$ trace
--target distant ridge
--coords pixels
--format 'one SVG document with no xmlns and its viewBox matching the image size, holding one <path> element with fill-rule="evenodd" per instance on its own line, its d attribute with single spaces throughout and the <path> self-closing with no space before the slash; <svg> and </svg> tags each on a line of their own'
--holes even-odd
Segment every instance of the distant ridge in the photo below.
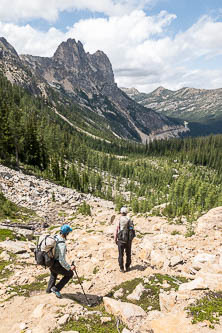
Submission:
<svg viewBox="0 0 222 333">
<path fill-rule="evenodd" d="M 137 90 L 133 93 L 135 88 L 123 88 L 123 91 L 129 95 L 133 99 L 137 102 L 146 107 L 151 108 L 163 115 L 174 118 L 188 121 L 193 129 L 191 134 L 197 135 L 215 133 L 222 133 L 222 88 L 216 89 L 198 89 L 185 87 L 175 91 L 169 90 L 163 87 L 159 87 L 150 93 L 142 93 Z"/>
</svg>

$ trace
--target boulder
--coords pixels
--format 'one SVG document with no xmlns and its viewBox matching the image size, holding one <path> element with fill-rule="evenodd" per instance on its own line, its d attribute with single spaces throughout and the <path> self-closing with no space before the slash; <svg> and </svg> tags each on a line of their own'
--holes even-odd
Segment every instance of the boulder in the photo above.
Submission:
<svg viewBox="0 0 222 333">
<path fill-rule="evenodd" d="M 203 280 L 205 285 L 211 290 L 218 291 L 222 290 L 222 274 L 219 274 L 211 272 L 204 272 L 200 271 L 199 273 L 198 271 L 198 279 L 202 279 Z"/>
<path fill-rule="evenodd" d="M 163 313 L 161 311 L 155 310 L 151 310 L 153 311 L 149 311 L 147 315 L 147 318 L 146 319 L 150 321 L 158 319 L 162 316 L 163 316 Z"/>
<path fill-rule="evenodd" d="M 190 282 L 186 283 L 184 283 L 180 285 L 178 290 L 181 291 L 187 291 L 203 289 L 207 289 L 208 287 L 208 286 L 205 281 L 206 280 L 201 277 L 199 277 L 194 280 Z"/>
<path fill-rule="evenodd" d="M 195 268 L 199 269 L 203 266 L 201 265 L 205 263 L 210 263 L 214 261 L 216 257 L 215 255 L 206 253 L 200 253 L 194 257 L 193 260 L 192 264 L 193 268 Z"/>
<path fill-rule="evenodd" d="M 39 304 L 34 310 L 32 314 L 32 317 L 36 318 L 40 318 L 43 317 L 45 310 L 46 304 Z"/>
<path fill-rule="evenodd" d="M 197 220 L 197 226 L 195 231 L 198 233 L 201 233 L 208 234 L 208 231 L 217 230 L 221 230 L 222 228 L 222 206 L 220 206 L 212 209 L 202 216 Z"/>
<path fill-rule="evenodd" d="M 20 324 L 19 327 L 21 330 L 24 330 L 28 327 L 26 323 L 25 324 L 24 322 Z"/>
<path fill-rule="evenodd" d="M 114 296 L 115 300 L 116 299 L 123 297 L 124 294 L 123 289 L 124 288 L 121 288 L 119 289 L 115 292 L 113 296 Z"/>
<path fill-rule="evenodd" d="M 112 318 L 110 317 L 102 317 L 100 318 L 102 325 L 104 323 L 111 322 Z"/>
<path fill-rule="evenodd" d="M 162 312 L 170 312 L 175 305 L 176 304 L 176 300 L 177 296 L 176 292 L 172 291 L 172 292 L 168 294 L 168 292 L 163 292 L 159 294 L 159 296 L 160 308 Z"/>
<path fill-rule="evenodd" d="M 63 315 L 63 316 L 59 318 L 58 323 L 60 326 L 64 325 L 68 322 L 69 318 L 69 314 L 67 314 Z"/>
<path fill-rule="evenodd" d="M 109 224 L 113 224 L 116 217 L 116 215 L 112 215 L 110 219 Z"/>
<path fill-rule="evenodd" d="M 18 234 L 22 236 L 23 236 L 30 241 L 33 240 L 34 232 L 33 230 L 19 229 L 17 229 L 16 232 Z"/>
<path fill-rule="evenodd" d="M 110 226 L 105 227 L 103 231 L 103 234 L 110 237 L 113 237 L 114 233 L 114 229 L 113 225 L 108 225 Z"/>
<path fill-rule="evenodd" d="M 0 243 L 0 247 L 7 251 L 11 252 L 15 254 L 18 254 L 27 252 L 27 246 L 26 242 L 21 241 L 17 241 L 8 240 L 1 242 Z"/>
<path fill-rule="evenodd" d="M 3 251 L 0 255 L 0 259 L 2 259 L 4 261 L 9 261 L 10 259 L 10 255 L 5 251 Z"/>
<path fill-rule="evenodd" d="M 132 293 L 127 296 L 127 299 L 130 300 L 140 300 L 140 299 L 142 295 L 145 290 L 145 289 L 142 283 L 138 284 L 137 286 Z"/>
<path fill-rule="evenodd" d="M 170 262 L 170 266 L 173 267 L 174 267 L 179 264 L 183 264 L 183 258 L 179 255 L 171 257 Z"/>
<path fill-rule="evenodd" d="M 193 326 L 190 322 L 190 318 L 186 318 L 186 313 L 181 311 L 181 312 L 172 313 L 166 314 L 158 319 L 154 320 L 150 322 L 150 325 L 153 330 L 153 332 L 158 333 L 194 333 L 195 331 Z"/>
<path fill-rule="evenodd" d="M 139 253 L 139 258 L 143 260 L 144 261 L 148 260 L 150 256 L 151 252 L 152 251 L 154 246 L 152 240 L 151 242 L 150 237 L 146 236 L 145 236 L 143 240 L 140 244 L 140 247 L 141 249 Z"/>
<path fill-rule="evenodd" d="M 146 316 L 146 312 L 140 307 L 134 304 L 118 301 L 104 296 L 103 300 L 105 308 L 105 309 L 108 313 L 112 314 L 116 317 L 120 317 L 123 322 L 131 329 L 134 325 L 132 324 L 139 320 L 139 322 L 142 318 Z"/>
<path fill-rule="evenodd" d="M 161 269 L 163 267 L 164 263 L 166 260 L 166 259 L 162 252 L 161 251 L 153 250 L 151 252 L 151 266 L 156 267 L 154 268 Z"/>
</svg>

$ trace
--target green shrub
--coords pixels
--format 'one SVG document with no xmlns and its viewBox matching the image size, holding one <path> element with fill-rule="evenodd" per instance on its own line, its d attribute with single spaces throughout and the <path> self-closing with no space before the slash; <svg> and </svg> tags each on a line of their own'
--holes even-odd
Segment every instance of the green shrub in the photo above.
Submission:
<svg viewBox="0 0 222 333">
<path fill-rule="evenodd" d="M 10 256 L 10 261 L 2 260 L 0 260 L 0 282 L 3 279 L 8 278 L 13 272 L 13 270 L 12 269 L 8 270 L 10 269 L 4 269 L 10 264 L 12 264 L 15 258 L 15 254 L 9 253 L 8 251 L 8 253 Z M 4 251 L 0 249 L 0 254 Z"/>
<path fill-rule="evenodd" d="M 16 219 L 21 219 L 26 220 L 30 217 L 28 216 L 34 215 L 34 212 L 26 208 L 17 206 L 17 205 L 10 201 L 11 200 L 6 199 L 2 192 L 0 192 L 0 219 L 4 219 L 7 218 L 15 220 Z"/>
<path fill-rule="evenodd" d="M 179 235 L 182 234 L 178 231 L 177 230 L 173 230 L 171 233 L 171 235 Z"/>
<path fill-rule="evenodd" d="M 5 241 L 7 239 L 11 240 L 15 240 L 26 241 L 26 238 L 22 235 L 17 234 L 12 231 L 8 229 L 0 229 L 0 242 L 3 241 Z"/>
<path fill-rule="evenodd" d="M 91 210 L 90 205 L 85 202 L 87 201 L 84 201 L 78 208 L 78 213 L 83 215 L 90 216 L 91 216 Z"/>
<path fill-rule="evenodd" d="M 170 291 L 173 287 L 176 290 L 178 290 L 180 282 L 181 283 L 187 282 L 187 279 L 182 277 L 177 277 L 166 275 L 159 274 L 155 274 L 149 277 L 148 282 L 145 283 L 143 278 L 136 278 L 132 280 L 124 282 L 112 289 L 111 292 L 106 296 L 113 297 L 114 293 L 121 288 L 123 289 L 123 296 L 121 297 L 121 301 L 133 303 L 141 307 L 146 311 L 150 307 L 152 307 L 152 310 L 156 310 L 160 311 L 159 298 L 160 288 L 166 291 Z M 136 287 L 141 282 L 145 288 L 145 289 L 139 301 L 130 301 L 126 297 L 133 292 Z M 164 280 L 170 286 L 163 287 Z"/>
<path fill-rule="evenodd" d="M 45 277 L 43 278 L 40 277 L 38 280 L 38 277 L 37 277 L 35 282 L 28 284 L 21 285 L 17 286 L 11 286 L 10 294 L 11 292 L 15 292 L 20 296 L 30 296 L 32 292 L 39 291 L 39 292 L 45 289 L 46 287 L 46 283 L 44 280 Z"/>
<path fill-rule="evenodd" d="M 198 300 L 193 304 L 185 309 L 189 311 L 188 312 L 193 318 L 192 322 L 193 324 L 207 320 L 211 323 L 210 328 L 214 328 L 214 324 L 216 324 L 220 322 L 219 318 L 222 317 L 222 292 L 209 292 L 206 296 Z"/>
<path fill-rule="evenodd" d="M 115 206 L 115 211 L 119 212 L 121 208 L 122 207 L 126 205 L 126 201 L 124 197 L 121 195 L 117 195 L 114 200 L 115 205 L 116 207 Z"/>
<path fill-rule="evenodd" d="M 14 232 L 8 229 L 0 229 L 0 241 L 5 241 L 7 238 L 11 240 L 15 239 L 15 234 L 13 233 Z"/>
<path fill-rule="evenodd" d="M 94 267 L 93 272 L 93 274 L 97 274 L 99 271 L 99 267 L 95 266 L 97 267 Z"/>
<path fill-rule="evenodd" d="M 58 333 L 62 331 L 77 331 L 80 333 L 87 333 L 91 332 L 102 333 L 115 333 L 122 332 L 124 325 L 120 324 L 118 328 L 117 329 L 117 325 L 115 317 L 105 312 L 104 307 L 98 306 L 98 310 L 101 314 L 97 314 L 93 313 L 83 317 L 80 317 L 77 321 L 75 320 L 71 320 L 64 326 L 60 329 L 57 329 L 52 332 L 54 333 Z M 112 320 L 104 323 L 101 323 L 101 317 L 110 317 Z"/>
<path fill-rule="evenodd" d="M 17 206 L 13 203 L 5 198 L 5 196 L 0 191 L 0 218 L 13 217 L 15 217 L 16 214 L 19 210 Z"/>
<path fill-rule="evenodd" d="M 186 238 L 191 237 L 194 235 L 195 235 L 195 233 L 193 229 L 191 228 L 189 228 L 186 233 L 185 236 Z"/>
</svg>

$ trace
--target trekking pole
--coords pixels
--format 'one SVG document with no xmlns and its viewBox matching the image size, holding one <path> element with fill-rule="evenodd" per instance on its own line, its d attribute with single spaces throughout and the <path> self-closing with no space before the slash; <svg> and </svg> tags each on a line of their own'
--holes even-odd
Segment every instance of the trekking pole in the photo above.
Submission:
<svg viewBox="0 0 222 333">
<path fill-rule="evenodd" d="M 86 295 L 84 290 L 80 279 L 77 272 L 74 262 L 73 260 L 72 262 L 72 266 L 74 266 L 75 267 L 74 270 L 76 274 L 78 281 L 82 289 L 84 295 L 87 302 L 87 305 L 90 306 L 91 306 L 91 305 Z"/>
</svg>

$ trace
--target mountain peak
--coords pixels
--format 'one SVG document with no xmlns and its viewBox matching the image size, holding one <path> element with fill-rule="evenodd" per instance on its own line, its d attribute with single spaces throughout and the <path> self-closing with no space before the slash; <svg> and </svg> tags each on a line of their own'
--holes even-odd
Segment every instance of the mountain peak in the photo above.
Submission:
<svg viewBox="0 0 222 333">
<path fill-rule="evenodd" d="M 18 55 L 16 51 L 10 43 L 8 43 L 8 42 L 4 37 L 0 37 L 0 57 L 4 55 L 2 54 L 8 54 L 8 53 L 12 54 L 17 57 L 18 57 Z"/>
<path fill-rule="evenodd" d="M 61 62 L 67 63 L 67 65 L 71 66 L 80 64 L 86 58 L 86 54 L 83 47 L 82 43 L 80 41 L 76 42 L 76 40 L 71 38 L 66 41 L 67 42 L 62 42 L 58 47 L 53 56 L 53 59 L 59 61 L 63 61 Z"/>
<path fill-rule="evenodd" d="M 135 96 L 141 93 L 134 87 L 129 88 L 121 87 L 119 88 L 124 92 L 130 97 Z"/>
<path fill-rule="evenodd" d="M 167 89 L 162 86 L 160 86 L 153 91 L 153 92 L 158 93 L 160 93 L 166 90 Z"/>
</svg>

